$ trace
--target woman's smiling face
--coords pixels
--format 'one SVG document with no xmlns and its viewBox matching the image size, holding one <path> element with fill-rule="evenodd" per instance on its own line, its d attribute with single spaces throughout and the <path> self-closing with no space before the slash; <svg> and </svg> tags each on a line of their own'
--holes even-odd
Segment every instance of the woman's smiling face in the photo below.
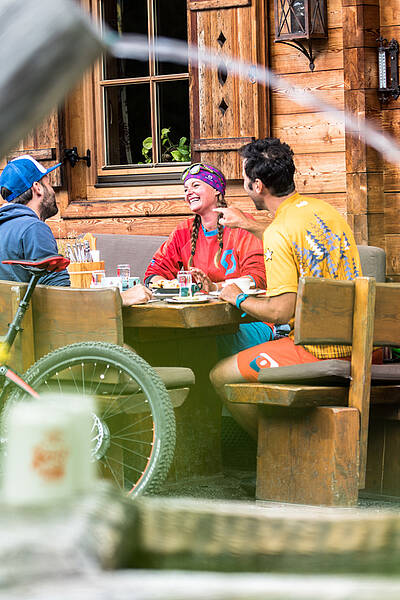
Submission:
<svg viewBox="0 0 400 600">
<path fill-rule="evenodd" d="M 201 215 L 212 210 L 217 204 L 217 199 L 219 192 L 205 182 L 195 178 L 190 178 L 185 181 L 184 188 L 185 199 L 188 203 L 193 213 Z"/>
</svg>

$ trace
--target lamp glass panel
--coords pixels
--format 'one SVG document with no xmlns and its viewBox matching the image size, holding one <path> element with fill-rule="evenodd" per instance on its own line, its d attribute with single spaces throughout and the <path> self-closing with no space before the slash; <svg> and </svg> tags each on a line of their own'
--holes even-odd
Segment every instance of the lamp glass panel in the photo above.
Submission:
<svg viewBox="0 0 400 600">
<path fill-rule="evenodd" d="M 327 33 L 327 29 L 326 0 L 310 0 L 309 9 L 310 12 L 309 17 L 311 33 L 315 37 L 325 37 Z"/>
<path fill-rule="evenodd" d="M 305 0 L 292 0 L 290 10 L 290 27 L 291 33 L 298 33 L 305 32 Z"/>
</svg>

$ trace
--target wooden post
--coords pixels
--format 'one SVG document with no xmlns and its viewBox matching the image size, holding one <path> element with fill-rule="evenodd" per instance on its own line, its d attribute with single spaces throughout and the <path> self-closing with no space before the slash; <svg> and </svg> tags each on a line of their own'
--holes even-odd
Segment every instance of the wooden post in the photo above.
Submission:
<svg viewBox="0 0 400 600">
<path fill-rule="evenodd" d="M 375 307 L 375 295 L 376 287 L 374 278 L 357 278 L 355 282 L 354 294 L 353 331 L 353 337 L 351 367 L 351 379 L 349 393 L 349 407 L 357 408 L 360 414 L 359 465 L 359 488 L 365 488 L 365 481 L 370 401 L 371 377 L 371 360 L 373 345 L 373 334 Z"/>
<path fill-rule="evenodd" d="M 356 504 L 358 495 L 357 478 L 357 445 L 359 424 L 357 410 L 345 407 L 329 407 L 323 406 L 307 410 L 264 408 L 259 409 L 258 449 L 257 458 L 257 478 L 256 499 L 261 500 L 269 500 L 289 503 L 334 506 L 352 506 Z"/>
<path fill-rule="evenodd" d="M 342 0 L 343 19 L 344 95 L 344 107 L 354 118 L 376 120 L 380 124 L 380 104 L 376 93 L 378 76 L 376 40 L 379 36 L 379 0 L 346 0 Z M 383 162 L 378 152 L 369 147 L 361 137 L 347 125 L 345 134 L 346 154 L 347 211 L 349 223 L 353 230 L 358 244 L 367 244 L 385 247 L 384 229 Z"/>
<path fill-rule="evenodd" d="M 2 25 L 2 49 L 0 57 L 0 157 L 6 155 L 28 131 L 42 120 L 63 98 L 84 71 L 105 49 L 97 32 L 76 4 L 70 0 L 39 0 L 2 0 L 0 7 L 0 18 Z"/>
</svg>

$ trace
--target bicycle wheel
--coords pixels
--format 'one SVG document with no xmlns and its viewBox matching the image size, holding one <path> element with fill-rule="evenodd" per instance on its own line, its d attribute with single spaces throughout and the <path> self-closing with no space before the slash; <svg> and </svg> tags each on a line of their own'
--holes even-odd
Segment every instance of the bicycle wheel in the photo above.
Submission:
<svg viewBox="0 0 400 600">
<path fill-rule="evenodd" d="M 108 343 L 84 342 L 62 347 L 41 358 L 24 374 L 24 379 L 39 393 L 54 392 L 62 403 L 62 395 L 74 393 L 91 397 L 95 400 L 96 410 L 93 416 L 93 439 L 92 458 L 97 461 L 102 476 L 112 480 L 120 489 L 125 491 L 132 497 L 144 492 L 149 493 L 155 492 L 166 477 L 173 457 L 175 446 L 175 416 L 168 393 L 160 377 L 144 359 L 128 349 Z M 19 389 L 10 394 L 1 415 L 3 436 L 8 437 L 4 427 L 7 413 L 13 403 L 30 398 Z"/>
</svg>

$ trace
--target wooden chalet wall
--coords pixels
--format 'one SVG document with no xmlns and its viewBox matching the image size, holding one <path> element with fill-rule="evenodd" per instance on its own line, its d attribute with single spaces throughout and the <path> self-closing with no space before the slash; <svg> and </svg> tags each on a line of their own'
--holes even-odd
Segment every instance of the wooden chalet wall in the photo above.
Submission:
<svg viewBox="0 0 400 600">
<path fill-rule="evenodd" d="M 387 255 L 387 272 L 395 280 L 400 280 L 400 167 L 384 162 L 380 156 L 360 139 L 356 131 L 345 130 L 342 124 L 329 115 L 297 105 L 278 92 L 274 90 L 271 95 L 271 134 L 287 142 L 294 150 L 297 169 L 296 184 L 299 191 L 325 199 L 345 215 L 355 234 L 357 243 L 375 245 L 385 248 Z M 307 59 L 297 50 L 287 45 L 274 43 L 274 18 L 273 1 L 269 4 L 270 56 L 271 68 L 291 83 L 312 92 L 318 98 L 374 122 L 400 140 L 400 101 L 392 101 L 382 108 L 378 99 L 377 39 L 380 33 L 384 38 L 400 40 L 400 5 L 398 0 L 327 0 L 328 12 L 328 40 L 316 41 L 317 56 L 314 73 L 310 72 Z"/>
<path fill-rule="evenodd" d="M 384 232 L 386 244 L 388 272 L 396 281 L 400 281 L 400 166 L 387 163 L 385 166 L 383 179 L 384 187 Z M 400 4 L 398 0 L 381 0 L 380 13 L 381 35 L 389 40 L 393 38 L 400 42 Z M 396 138 L 400 142 L 400 100 L 390 102 L 382 111 L 382 123 L 385 130 Z"/>
<path fill-rule="evenodd" d="M 358 243 L 377 245 L 386 249 L 388 274 L 400 282 L 400 165 L 387 164 L 357 136 L 353 136 L 337 119 L 316 110 L 299 106 L 278 91 L 273 91 L 265 102 L 265 110 L 270 118 L 264 129 L 289 144 L 294 150 L 297 169 L 296 182 L 298 191 L 324 198 L 346 216 L 354 231 Z M 266 48 L 269 54 L 269 66 L 289 82 L 313 92 L 316 97 L 366 118 L 374 120 L 400 141 L 400 99 L 381 107 L 377 95 L 377 37 L 400 39 L 400 0 L 327 0 L 329 39 L 314 42 L 317 53 L 314 73 L 309 70 L 308 60 L 297 50 L 286 45 L 274 43 L 274 19 L 273 0 L 235 0 L 188 0 L 188 7 L 200 7 L 206 2 L 216 10 L 219 2 L 225 18 L 232 5 L 247 6 L 257 3 L 259 17 L 263 17 L 263 9 L 268 16 Z M 182 188 L 180 184 L 157 186 L 96 188 L 96 168 L 87 169 L 83 162 L 73 169 L 66 165 L 63 191 L 59 192 L 61 215 L 51 223 L 55 236 L 64 238 L 85 231 L 136 234 L 168 234 L 189 212 L 183 200 Z M 65 113 L 65 135 L 67 148 L 76 145 L 81 154 L 95 145 L 93 124 L 82 112 L 83 103 L 93 103 L 93 84 L 90 73 L 84 79 L 67 101 Z M 240 180 L 229 181 L 227 199 L 236 206 L 255 214 L 252 204 L 244 194 Z M 207 144 L 200 139 L 197 150 L 207 151 Z M 218 146 L 208 144 L 209 159 Z M 80 0 L 83 5 L 90 7 L 92 0 Z M 204 137 L 205 128 L 197 137 Z M 246 52 L 250 52 L 251 44 L 246 46 Z M 226 145 L 224 150 L 232 152 Z"/>
<path fill-rule="evenodd" d="M 299 192 L 319 196 L 336 207 L 343 214 L 347 214 L 346 181 L 345 133 L 341 123 L 326 114 L 299 105 L 290 100 L 282 93 L 273 90 L 271 97 L 271 135 L 289 143 L 295 154 L 296 172 L 296 185 Z M 270 36 L 270 63 L 272 70 L 283 77 L 291 84 L 308 90 L 318 98 L 334 105 L 342 110 L 344 106 L 343 43 L 342 14 L 341 0 L 328 0 L 328 18 L 329 36 L 328 40 L 316 41 L 315 45 L 318 52 L 314 72 L 310 72 L 308 59 L 293 47 L 280 43 L 274 43 L 274 16 L 273 1 L 269 4 Z"/>
</svg>

